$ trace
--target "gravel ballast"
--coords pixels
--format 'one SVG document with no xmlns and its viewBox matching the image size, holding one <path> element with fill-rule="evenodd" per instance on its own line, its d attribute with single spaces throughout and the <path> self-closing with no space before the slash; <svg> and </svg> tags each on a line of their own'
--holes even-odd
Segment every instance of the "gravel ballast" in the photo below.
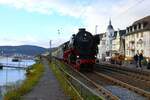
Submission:
<svg viewBox="0 0 150 100">
<path fill-rule="evenodd" d="M 133 92 L 128 90 L 128 89 L 117 86 L 110 86 L 112 85 L 104 87 L 109 90 L 111 92 L 113 92 L 111 93 L 119 97 L 120 99 L 121 100 L 149 100 Z"/>
</svg>

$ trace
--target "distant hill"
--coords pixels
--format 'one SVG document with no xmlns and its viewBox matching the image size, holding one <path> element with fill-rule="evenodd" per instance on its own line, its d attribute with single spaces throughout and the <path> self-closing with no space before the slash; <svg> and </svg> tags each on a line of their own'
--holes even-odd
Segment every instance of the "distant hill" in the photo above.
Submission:
<svg viewBox="0 0 150 100">
<path fill-rule="evenodd" d="M 9 55 L 10 56 L 15 54 L 19 54 L 33 56 L 43 53 L 49 50 L 47 49 L 42 47 L 29 45 L 22 45 L 20 46 L 0 46 L 0 54 L 3 55 L 1 54 L 5 55 Z"/>
</svg>

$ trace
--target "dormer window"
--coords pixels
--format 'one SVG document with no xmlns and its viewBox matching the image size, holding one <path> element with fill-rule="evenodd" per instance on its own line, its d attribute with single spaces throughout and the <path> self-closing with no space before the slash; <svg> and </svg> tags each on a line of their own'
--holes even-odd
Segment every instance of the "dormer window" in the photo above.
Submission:
<svg viewBox="0 0 150 100">
<path fill-rule="evenodd" d="M 141 23 L 141 29 L 143 29 L 143 23 Z"/>
<path fill-rule="evenodd" d="M 128 29 L 126 29 L 126 33 L 128 33 Z"/>
<path fill-rule="evenodd" d="M 127 27 L 127 33 L 131 32 L 129 31 L 129 27 Z"/>
<path fill-rule="evenodd" d="M 139 31 L 141 28 L 141 24 L 139 22 L 138 27 Z"/>
<path fill-rule="evenodd" d="M 132 32 L 132 26 L 129 27 L 130 32 Z"/>
<path fill-rule="evenodd" d="M 137 28 L 137 26 L 136 25 L 133 26 L 134 28 L 135 31 Z"/>
<path fill-rule="evenodd" d="M 132 31 L 135 31 L 134 26 L 132 26 Z"/>
<path fill-rule="evenodd" d="M 126 28 L 126 33 L 129 33 L 129 27 Z"/>
</svg>

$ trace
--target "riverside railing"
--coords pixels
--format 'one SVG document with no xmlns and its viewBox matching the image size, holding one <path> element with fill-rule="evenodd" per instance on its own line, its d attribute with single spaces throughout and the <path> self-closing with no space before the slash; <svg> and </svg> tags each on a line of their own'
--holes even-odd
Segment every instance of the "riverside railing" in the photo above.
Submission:
<svg viewBox="0 0 150 100">
<path fill-rule="evenodd" d="M 95 91 L 89 87 L 79 80 L 72 75 L 67 72 L 61 65 L 58 60 L 54 59 L 53 61 L 54 61 L 58 68 L 63 74 L 63 75 L 67 80 L 69 83 L 71 85 L 75 88 L 81 97 L 86 100 L 101 100 L 102 99 L 100 95 L 101 94 L 99 94 Z"/>
</svg>

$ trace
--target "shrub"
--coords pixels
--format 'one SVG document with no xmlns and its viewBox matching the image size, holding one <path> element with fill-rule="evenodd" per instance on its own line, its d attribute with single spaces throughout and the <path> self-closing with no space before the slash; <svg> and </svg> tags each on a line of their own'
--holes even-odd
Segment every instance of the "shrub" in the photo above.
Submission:
<svg viewBox="0 0 150 100">
<path fill-rule="evenodd" d="M 26 80 L 24 80 L 22 84 L 17 88 L 14 86 L 14 88 L 6 93 L 4 96 L 4 100 L 21 100 L 21 96 L 22 96 L 32 90 L 33 86 L 35 86 L 38 81 L 42 75 L 42 74 L 44 70 L 43 65 L 40 63 L 38 63 L 34 65 L 29 69 L 27 71 L 28 74 L 25 76 L 27 76 Z"/>
</svg>

